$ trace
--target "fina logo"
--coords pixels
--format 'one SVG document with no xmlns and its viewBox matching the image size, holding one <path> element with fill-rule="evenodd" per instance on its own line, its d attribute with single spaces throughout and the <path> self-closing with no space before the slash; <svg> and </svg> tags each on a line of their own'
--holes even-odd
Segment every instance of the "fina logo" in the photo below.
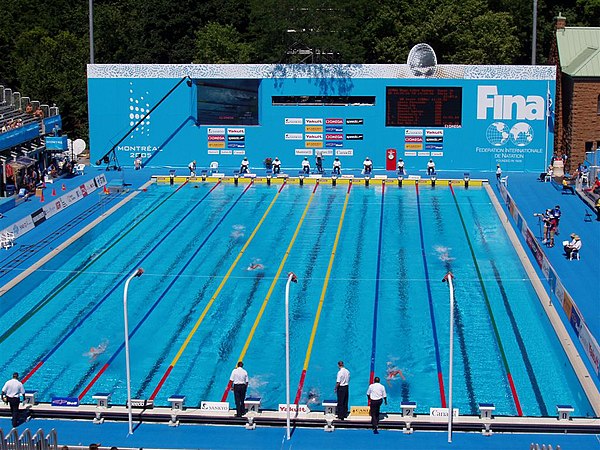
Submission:
<svg viewBox="0 0 600 450">
<path fill-rule="evenodd" d="M 151 116 L 144 117 L 150 110 L 150 105 L 146 96 L 148 96 L 149 92 L 145 90 L 145 95 L 140 95 L 139 98 L 134 95 L 134 89 L 133 82 L 129 82 L 129 125 L 132 127 L 140 122 L 130 135 L 130 139 L 134 139 L 136 134 L 146 137 L 150 136 L 150 123 Z M 141 122 L 139 120 L 144 118 Z"/>
<path fill-rule="evenodd" d="M 544 98 L 540 96 L 530 95 L 526 97 L 519 95 L 499 95 L 497 86 L 478 86 L 477 105 L 477 119 L 484 120 L 488 118 L 488 110 L 492 108 L 494 120 L 512 120 L 514 111 L 516 114 L 514 119 L 519 120 L 544 120 L 546 111 Z"/>
</svg>

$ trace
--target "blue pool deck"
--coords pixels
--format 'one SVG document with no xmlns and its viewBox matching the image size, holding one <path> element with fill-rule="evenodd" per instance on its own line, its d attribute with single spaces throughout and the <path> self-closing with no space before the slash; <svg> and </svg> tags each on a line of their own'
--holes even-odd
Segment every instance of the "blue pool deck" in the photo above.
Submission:
<svg viewBox="0 0 600 450">
<path fill-rule="evenodd" d="M 241 448 L 280 449 L 337 448 L 351 449 L 374 448 L 403 448 L 410 449 L 449 448 L 473 449 L 486 448 L 529 448 L 530 443 L 560 445 L 562 449 L 579 448 L 600 449 L 600 424 L 596 434 L 585 435 L 567 434 L 518 434 L 498 433 L 488 438 L 476 433 L 454 433 L 454 444 L 447 444 L 447 433 L 418 431 L 411 435 L 406 435 L 401 432 L 384 430 L 376 437 L 368 430 L 337 429 L 334 433 L 326 433 L 320 428 L 297 428 L 289 442 L 285 442 L 285 429 L 262 426 L 253 431 L 247 431 L 241 426 L 182 425 L 176 428 L 161 424 L 144 423 L 138 426 L 133 436 L 127 436 L 127 422 L 106 422 L 101 425 L 93 425 L 91 421 L 34 419 L 18 428 L 22 430 L 27 426 L 34 431 L 42 427 L 46 432 L 53 428 L 57 430 L 60 444 L 87 446 L 91 442 L 100 442 L 104 446 L 139 448 L 211 448 L 218 449 Z M 584 222 L 585 210 L 593 212 L 575 195 L 564 195 L 550 183 L 538 182 L 536 174 L 511 174 L 509 176 L 508 190 L 528 224 L 537 236 L 537 219 L 532 215 L 559 204 L 563 213 L 555 248 L 544 248 L 544 252 L 583 315 L 585 321 L 596 339 L 600 339 L 600 295 L 598 281 L 600 277 L 600 221 Z M 90 211 L 91 206 L 99 201 L 103 190 L 99 190 L 88 198 L 78 202 L 20 238 L 14 248 L 2 252 L 2 260 L 17 254 L 19 246 L 24 245 L 35 247 L 36 254 L 21 263 L 22 269 L 49 253 L 67 236 L 72 235 L 123 198 L 117 194 L 98 209 Z M 140 171 L 106 172 L 101 169 L 88 168 L 85 175 L 61 180 L 45 189 L 45 202 L 49 201 L 53 187 L 59 197 L 62 193 L 62 184 L 67 192 L 100 173 L 104 173 L 110 181 L 123 179 L 130 189 L 137 189 L 149 180 L 151 175 L 166 174 L 169 170 L 144 169 Z M 38 198 L 32 198 L 5 213 L 0 222 L 1 229 L 38 209 L 42 204 Z M 561 241 L 569 239 L 571 231 L 579 234 L 582 240 L 581 261 L 569 261 L 563 256 Z M 488 178 L 504 209 L 504 202 L 500 199 L 494 175 L 470 173 L 472 178 Z M 43 240 L 51 233 L 56 233 L 68 227 L 72 219 L 78 216 L 83 217 L 80 222 L 52 240 Z M 558 306 L 559 313 L 579 351 L 581 347 L 570 327 L 562 309 Z M 541 273 L 523 238 L 517 233 L 540 279 Z M 439 172 L 438 178 L 462 178 L 462 172 Z M 4 415 L 0 420 L 0 427 L 7 432 L 10 428 L 10 421 Z M 548 285 L 543 282 L 546 291 L 551 295 Z M 593 377 L 596 385 L 600 385 L 597 378 Z"/>
</svg>

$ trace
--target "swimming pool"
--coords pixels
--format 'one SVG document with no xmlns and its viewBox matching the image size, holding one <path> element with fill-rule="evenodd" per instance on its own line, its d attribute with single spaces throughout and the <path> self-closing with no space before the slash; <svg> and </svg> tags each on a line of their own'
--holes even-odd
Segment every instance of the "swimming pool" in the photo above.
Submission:
<svg viewBox="0 0 600 450">
<path fill-rule="evenodd" d="M 229 372 L 241 358 L 251 377 L 249 394 L 261 397 L 263 408 L 274 409 L 285 400 L 284 292 L 287 272 L 294 271 L 299 280 L 290 295 L 292 399 L 319 410 L 321 400 L 333 398 L 338 359 L 343 359 L 351 372 L 350 405 L 364 405 L 367 385 L 374 374 L 384 379 L 389 371 L 400 369 L 402 373 L 387 381 L 389 410 L 399 410 L 400 400 L 416 401 L 418 413 L 446 405 L 448 382 L 448 285 L 440 281 L 449 270 L 455 275 L 454 405 L 463 414 L 476 414 L 478 402 L 495 403 L 497 415 L 553 415 L 555 404 L 572 404 L 578 416 L 594 415 L 486 193 L 483 188 L 379 185 L 363 186 L 234 184 L 207 182 L 174 186 L 154 185 L 1 297 L 0 314 L 6 330 L 0 334 L 0 365 L 5 373 L 16 369 L 25 377 L 27 389 L 37 389 L 40 401 L 50 401 L 53 396 L 74 396 L 89 404 L 95 392 L 112 392 L 112 403 L 126 403 L 122 313 L 123 282 L 133 269 L 142 266 L 146 273 L 132 282 L 129 292 L 129 314 L 133 396 L 165 405 L 170 394 L 185 394 L 188 406 L 208 400 L 234 399 L 228 388 Z"/>
</svg>

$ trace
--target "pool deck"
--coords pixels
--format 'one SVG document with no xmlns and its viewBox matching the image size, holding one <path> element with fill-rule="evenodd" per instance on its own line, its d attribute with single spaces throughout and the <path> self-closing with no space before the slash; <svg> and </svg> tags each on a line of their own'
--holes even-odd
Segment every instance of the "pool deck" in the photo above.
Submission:
<svg viewBox="0 0 600 450">
<path fill-rule="evenodd" d="M 18 427 L 21 432 L 26 426 L 34 431 L 40 428 L 47 432 L 53 427 L 57 430 L 60 443 L 72 446 L 100 442 L 104 445 L 135 448 L 265 448 L 297 449 L 328 448 L 360 449 L 365 448 L 390 448 L 421 449 L 451 447 L 464 449 L 495 448 L 528 448 L 531 443 L 559 445 L 564 449 L 575 448 L 600 449 L 600 428 L 592 434 L 533 434 L 497 433 L 489 438 L 475 432 L 455 432 L 453 444 L 447 444 L 447 434 L 439 431 L 419 431 L 407 435 L 398 430 L 383 430 L 376 437 L 367 429 L 338 428 L 332 433 L 325 433 L 322 428 L 296 428 L 290 441 L 286 441 L 284 427 L 260 426 L 254 431 L 245 430 L 242 424 L 225 426 L 196 424 L 183 424 L 178 427 L 170 427 L 163 423 L 138 423 L 133 436 L 127 436 L 127 423 L 107 421 L 101 425 L 94 425 L 91 420 L 46 419 L 36 418 Z M 510 173 L 508 190 L 532 230 L 536 231 L 537 221 L 533 214 L 560 204 L 562 212 L 560 227 L 561 233 L 554 248 L 544 248 L 544 252 L 581 312 L 586 323 L 597 340 L 600 338 L 600 294 L 597 289 L 600 270 L 600 221 L 584 222 L 585 211 L 591 211 L 578 196 L 564 195 L 551 184 L 537 181 L 537 175 Z M 169 169 L 146 168 L 140 171 L 106 172 L 101 169 L 88 167 L 85 175 L 59 180 L 45 189 L 45 202 L 50 201 L 53 187 L 58 197 L 63 193 L 62 184 L 67 192 L 102 172 L 106 175 L 109 182 L 121 179 L 128 185 L 128 192 L 114 195 L 114 198 L 87 214 L 92 205 L 102 201 L 102 192 L 95 193 L 69 207 L 68 211 L 58 214 L 19 238 L 14 248 L 3 251 L 2 258 L 6 260 L 13 255 L 17 256 L 21 246 L 36 246 L 36 254 L 18 266 L 18 270 L 24 270 L 43 257 L 50 254 L 68 237 L 73 237 L 92 221 L 101 218 L 110 208 L 133 193 L 149 180 L 150 176 L 167 174 Z M 38 198 L 32 198 L 5 213 L 0 222 L 0 228 L 4 228 L 40 208 L 42 204 Z M 580 261 L 568 261 L 562 253 L 561 240 L 567 240 L 571 232 L 579 234 L 583 243 Z M 85 213 L 87 218 L 70 229 L 66 237 L 58 236 L 55 240 L 41 242 L 49 234 L 68 226 L 73 217 Z M 472 178 L 488 178 L 504 209 L 493 174 L 487 173 L 471 173 Z M 558 305 L 556 309 L 581 353 L 581 346 L 571 328 L 562 308 Z M 440 172 L 438 178 L 462 179 L 462 172 Z M 4 413 L 0 419 L 0 427 L 7 433 L 11 426 Z M 525 246 L 526 252 L 541 279 L 542 275 L 530 251 Z M 541 281 L 550 296 L 548 283 Z M 592 376 L 596 385 L 600 386 L 597 377 Z M 429 182 L 426 176 L 421 172 L 425 182 Z M 178 173 L 186 174 L 182 168 Z"/>
</svg>

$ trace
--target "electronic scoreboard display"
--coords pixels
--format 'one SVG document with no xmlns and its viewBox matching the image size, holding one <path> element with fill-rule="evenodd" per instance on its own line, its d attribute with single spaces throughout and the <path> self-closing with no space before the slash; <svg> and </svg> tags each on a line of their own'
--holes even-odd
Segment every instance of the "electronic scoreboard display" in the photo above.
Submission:
<svg viewBox="0 0 600 450">
<path fill-rule="evenodd" d="M 436 127 L 457 128 L 462 126 L 462 87 L 395 87 L 387 86 L 386 91 L 386 126 L 411 127 Z"/>
</svg>

